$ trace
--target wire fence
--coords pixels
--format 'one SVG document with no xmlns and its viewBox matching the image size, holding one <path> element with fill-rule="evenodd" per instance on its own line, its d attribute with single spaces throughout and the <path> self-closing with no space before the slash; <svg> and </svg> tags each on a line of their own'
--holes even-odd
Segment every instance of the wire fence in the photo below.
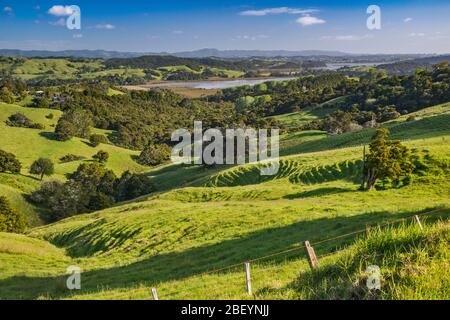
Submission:
<svg viewBox="0 0 450 320">
<path fill-rule="evenodd" d="M 296 279 L 301 271 L 308 270 L 308 261 L 307 248 L 305 243 L 299 243 L 287 249 L 233 264 L 210 270 L 189 276 L 175 283 L 162 283 L 158 289 L 159 293 L 158 299 L 168 299 L 185 297 L 200 296 L 198 290 L 205 292 L 208 299 L 219 299 L 233 298 L 241 296 L 246 298 L 253 297 L 249 288 L 244 285 L 246 280 L 245 275 L 245 264 L 251 264 L 251 279 L 253 287 L 260 291 L 268 290 L 268 282 L 272 283 L 273 286 L 278 287 Z M 448 211 L 448 208 L 439 208 L 434 210 L 396 219 L 382 224 L 368 225 L 358 230 L 335 236 L 324 239 L 320 239 L 310 242 L 311 246 L 317 248 L 324 244 L 335 242 L 339 240 L 364 234 L 375 228 L 379 229 L 394 225 L 403 222 L 414 220 L 423 228 L 418 217 L 430 216 L 439 212 Z M 344 251 L 348 247 L 342 247 L 337 250 L 333 250 L 314 257 L 320 261 Z M 201 283 L 194 286 L 186 286 L 186 283 L 194 279 Z M 284 262 L 277 261 L 275 263 L 269 259 L 282 257 L 285 256 Z M 213 292 L 210 287 L 212 281 L 214 283 Z M 277 279 L 277 275 L 282 275 L 278 278 Z"/>
</svg>

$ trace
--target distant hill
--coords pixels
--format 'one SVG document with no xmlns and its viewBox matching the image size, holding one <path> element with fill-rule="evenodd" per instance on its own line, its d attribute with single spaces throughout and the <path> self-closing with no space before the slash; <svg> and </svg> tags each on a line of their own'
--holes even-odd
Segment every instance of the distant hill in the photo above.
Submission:
<svg viewBox="0 0 450 320">
<path fill-rule="evenodd" d="M 295 51 L 279 50 L 223 50 L 223 51 L 215 49 L 202 49 L 200 50 L 174 53 L 173 55 L 180 57 L 193 58 L 213 57 L 226 58 L 237 58 L 260 57 L 286 57 L 309 56 L 331 56 L 335 57 L 348 56 L 353 54 L 336 51 L 310 50 Z"/>
<path fill-rule="evenodd" d="M 401 75 L 405 75 L 412 74 L 418 69 L 431 69 L 433 65 L 442 62 L 450 62 L 450 55 L 437 55 L 439 56 L 424 57 L 402 61 L 392 63 L 380 65 L 376 68 L 386 70 L 390 74 Z"/>
<path fill-rule="evenodd" d="M 329 56 L 338 57 L 349 56 L 352 54 L 335 51 L 310 50 L 300 51 L 274 50 L 271 51 L 259 50 L 230 50 L 204 49 L 192 51 L 170 53 L 164 52 L 154 53 L 156 52 L 125 52 L 98 50 L 73 50 L 55 51 L 29 50 L 4 49 L 0 49 L 0 56 L 12 56 L 35 57 L 66 57 L 89 58 L 99 58 L 103 59 L 118 58 L 129 58 L 152 55 L 170 55 L 185 58 L 203 58 L 207 57 L 230 58 L 265 57 L 285 57 L 308 56 Z"/>
</svg>

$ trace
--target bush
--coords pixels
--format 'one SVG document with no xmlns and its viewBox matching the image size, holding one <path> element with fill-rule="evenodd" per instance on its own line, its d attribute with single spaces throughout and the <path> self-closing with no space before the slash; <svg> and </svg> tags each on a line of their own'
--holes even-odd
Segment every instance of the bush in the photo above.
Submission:
<svg viewBox="0 0 450 320">
<path fill-rule="evenodd" d="M 144 149 L 141 153 L 138 158 L 138 162 L 143 165 L 152 166 L 156 166 L 161 164 L 170 160 L 171 154 L 171 150 L 167 145 L 163 144 L 151 144 L 144 148 Z"/>
<path fill-rule="evenodd" d="M 100 149 L 93 157 L 94 160 L 98 162 L 103 164 L 107 162 L 109 158 L 109 153 L 105 151 L 101 150 Z"/>
<path fill-rule="evenodd" d="M 68 154 L 58 159 L 62 162 L 60 163 L 67 163 L 77 161 L 83 160 L 86 158 L 83 156 L 79 156 L 72 154 Z"/>
<path fill-rule="evenodd" d="M 89 138 L 89 140 L 92 146 L 95 147 L 96 147 L 102 143 L 102 144 L 106 144 L 108 143 L 108 139 L 104 135 L 100 134 L 92 134 Z"/>
<path fill-rule="evenodd" d="M 9 126 L 14 127 L 18 127 L 35 129 L 39 129 L 41 130 L 45 128 L 42 124 L 34 123 L 31 120 L 21 113 L 17 113 L 12 115 L 4 122 Z"/>
<path fill-rule="evenodd" d="M 11 153 L 6 152 L 2 150 L 0 150 L 0 173 L 4 172 L 19 173 L 20 173 L 21 167 L 21 163 L 17 160 L 15 155 Z"/>
<path fill-rule="evenodd" d="M 26 228 L 26 224 L 24 218 L 16 210 L 12 209 L 8 201 L 4 196 L 0 196 L 0 232 L 18 233 L 22 233 Z"/>
</svg>

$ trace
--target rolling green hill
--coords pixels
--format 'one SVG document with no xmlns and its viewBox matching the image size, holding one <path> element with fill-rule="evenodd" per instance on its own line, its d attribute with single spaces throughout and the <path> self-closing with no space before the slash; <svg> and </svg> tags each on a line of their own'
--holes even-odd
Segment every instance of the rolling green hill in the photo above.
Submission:
<svg viewBox="0 0 450 320">
<path fill-rule="evenodd" d="M 448 297 L 449 273 L 437 274 L 448 259 L 448 220 L 450 212 L 450 131 L 448 114 L 442 110 L 446 105 L 423 111 L 416 121 L 399 120 L 388 124 L 395 138 L 401 139 L 417 153 L 425 155 L 432 172 L 414 176 L 412 184 L 401 188 L 368 192 L 359 191 L 359 175 L 362 143 L 367 143 L 374 132 L 370 129 L 329 138 L 320 132 L 306 132 L 284 137 L 280 173 L 274 177 L 260 180 L 256 165 L 245 165 L 232 168 L 208 170 L 200 167 L 168 166 L 154 169 L 148 173 L 165 191 L 95 213 L 77 216 L 53 224 L 32 229 L 24 236 L 0 234 L 0 298 L 55 299 L 151 299 L 150 287 L 157 287 L 160 299 L 246 299 L 243 263 L 252 260 L 252 277 L 255 299 L 350 298 L 355 291 L 359 298 L 368 298 L 367 293 L 351 286 L 358 280 L 364 279 L 364 272 L 356 267 L 376 263 L 386 271 L 387 284 L 380 298 L 419 297 L 427 299 Z M 423 234 L 414 226 L 394 224 L 391 229 L 375 231 L 367 236 L 356 232 L 374 226 L 404 219 L 411 222 L 414 214 L 430 213 L 422 217 L 426 230 Z M 73 293 L 64 289 L 64 275 L 69 264 L 82 268 L 82 290 Z M 302 245 L 305 240 L 310 240 L 319 257 L 322 271 L 316 275 L 310 273 Z M 340 284 L 349 291 L 335 292 L 326 283 Z M 429 270 L 429 277 L 422 273 L 405 273 L 418 268 Z M 411 289 L 410 280 L 421 286 L 417 293 Z M 425 265 L 418 253 L 432 258 Z M 386 259 L 379 259 L 379 254 L 386 255 Z"/>
<path fill-rule="evenodd" d="M 76 138 L 66 142 L 61 142 L 53 139 L 52 134 L 54 127 L 62 113 L 58 110 L 46 109 L 36 109 L 0 103 L 0 149 L 15 154 L 22 164 L 22 175 L 16 175 L 0 174 L 0 189 L 4 194 L 9 195 L 14 207 L 25 214 L 29 223 L 33 226 L 39 223 L 39 210 L 26 202 L 23 198 L 23 194 L 32 192 L 39 184 L 35 177 L 29 176 L 28 171 L 32 163 L 40 157 L 50 158 L 55 164 L 55 175 L 50 179 L 65 179 L 64 175 L 74 171 L 84 161 L 89 161 L 100 150 L 106 151 L 111 155 L 106 166 L 118 175 L 127 170 L 138 172 L 146 171 L 146 168 L 138 164 L 131 158 L 139 153 L 114 146 L 103 144 L 95 148 L 91 147 L 87 140 Z M 5 124 L 5 120 L 11 115 L 18 112 L 24 114 L 35 123 L 39 123 L 45 126 L 44 130 L 10 127 Z M 68 154 L 73 154 L 85 157 L 86 160 L 67 163 L 61 163 L 59 159 Z M 105 131 L 95 129 L 95 133 L 108 133 Z M 53 120 L 45 117 L 50 114 L 54 114 Z"/>
</svg>

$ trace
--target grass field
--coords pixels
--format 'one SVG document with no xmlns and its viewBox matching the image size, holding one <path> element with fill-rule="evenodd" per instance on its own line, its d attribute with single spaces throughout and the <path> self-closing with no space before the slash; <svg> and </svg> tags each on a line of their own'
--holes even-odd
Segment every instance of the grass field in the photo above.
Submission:
<svg viewBox="0 0 450 320">
<path fill-rule="evenodd" d="M 157 287 L 160 299 L 247 299 L 243 263 L 252 260 L 252 279 L 255 299 L 360 298 L 371 298 L 357 284 L 365 279 L 364 269 L 372 263 L 382 267 L 385 283 L 379 298 L 448 298 L 450 274 L 438 271 L 448 267 L 448 220 L 450 213 L 450 130 L 448 114 L 435 111 L 446 106 L 438 106 L 426 111 L 415 121 L 400 120 L 388 124 L 395 138 L 401 139 L 418 154 L 426 155 L 432 171 L 414 177 L 412 184 L 401 188 L 368 192 L 359 191 L 361 144 L 369 141 L 373 129 L 340 136 L 326 137 L 322 132 L 305 132 L 283 138 L 283 156 L 279 175 L 261 180 L 257 165 L 208 170 L 200 167 L 170 166 L 154 169 L 148 173 L 163 191 L 95 213 L 73 217 L 54 224 L 30 229 L 26 236 L 0 234 L 0 298 L 39 299 L 151 299 L 150 287 Z M 75 292 L 66 291 L 64 284 L 66 269 L 70 264 L 82 268 L 82 290 Z M 311 274 L 302 246 L 304 240 L 310 240 L 320 258 L 321 270 L 316 274 Z M 409 223 L 369 233 L 353 234 L 327 242 L 321 241 L 402 219 Z M 413 215 L 435 211 L 433 215 L 423 216 L 424 232 L 410 224 Z M 338 284 L 342 291 L 333 290 Z"/>
</svg>

